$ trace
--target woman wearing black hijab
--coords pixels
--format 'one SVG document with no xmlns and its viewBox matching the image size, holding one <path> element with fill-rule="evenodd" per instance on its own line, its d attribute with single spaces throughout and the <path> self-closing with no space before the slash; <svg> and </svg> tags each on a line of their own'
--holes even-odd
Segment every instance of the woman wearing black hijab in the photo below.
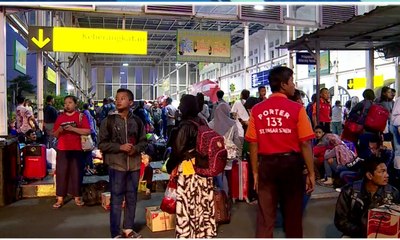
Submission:
<svg viewBox="0 0 400 240">
<path fill-rule="evenodd" d="M 171 144 L 172 150 L 170 158 L 167 164 L 167 169 L 170 174 L 176 167 L 178 168 L 177 181 L 176 227 L 176 238 L 210 238 L 217 236 L 214 205 L 213 177 L 204 177 L 197 175 L 194 171 L 193 166 L 196 156 L 195 152 L 197 135 L 197 124 L 202 125 L 207 124 L 198 117 L 199 110 L 196 97 L 192 95 L 183 95 L 180 101 L 179 109 L 181 113 L 181 122 L 178 127 L 173 130 L 171 134 Z"/>
</svg>

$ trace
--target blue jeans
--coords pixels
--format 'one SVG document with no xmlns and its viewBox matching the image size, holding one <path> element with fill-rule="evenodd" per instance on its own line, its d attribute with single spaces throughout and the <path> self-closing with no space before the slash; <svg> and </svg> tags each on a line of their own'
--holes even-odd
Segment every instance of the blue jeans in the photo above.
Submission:
<svg viewBox="0 0 400 240">
<path fill-rule="evenodd" d="M 328 177 L 332 178 L 334 173 L 335 174 L 336 174 L 341 172 L 348 169 L 347 168 L 347 167 L 342 165 L 338 165 L 336 160 L 334 157 L 332 164 L 329 164 L 327 159 L 324 160 L 324 165 L 325 173 L 326 177 Z"/>
<path fill-rule="evenodd" d="M 343 130 L 342 123 L 343 122 L 333 122 L 331 123 L 332 133 L 333 133 L 340 136 L 341 135 Z"/>
<path fill-rule="evenodd" d="M 133 229 L 134 224 L 136 207 L 137 199 L 137 195 L 139 179 L 140 171 L 120 171 L 113 169 L 109 168 L 109 176 L 111 197 L 110 206 L 110 225 L 111 237 L 115 237 L 120 235 L 120 229 L 122 210 L 122 204 L 125 197 L 125 205 L 124 214 L 123 229 Z"/>
</svg>

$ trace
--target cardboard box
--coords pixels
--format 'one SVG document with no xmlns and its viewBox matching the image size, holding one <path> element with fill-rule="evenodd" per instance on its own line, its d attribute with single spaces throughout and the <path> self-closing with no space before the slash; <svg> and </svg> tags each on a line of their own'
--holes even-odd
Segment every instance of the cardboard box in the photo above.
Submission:
<svg viewBox="0 0 400 240">
<path fill-rule="evenodd" d="M 101 196 L 102 202 L 102 206 L 105 210 L 109 210 L 110 208 L 110 203 L 111 193 L 109 192 L 104 192 L 104 194 L 103 192 Z"/>
<path fill-rule="evenodd" d="M 370 210 L 369 210 L 368 214 L 367 237 L 370 238 L 400 238 L 400 205 L 384 205 Z"/>
<path fill-rule="evenodd" d="M 175 223 L 176 215 L 174 214 L 169 214 L 162 211 L 159 206 L 153 206 L 151 207 L 146 207 L 146 223 L 149 228 L 152 232 L 171 230 L 175 229 Z"/>
</svg>

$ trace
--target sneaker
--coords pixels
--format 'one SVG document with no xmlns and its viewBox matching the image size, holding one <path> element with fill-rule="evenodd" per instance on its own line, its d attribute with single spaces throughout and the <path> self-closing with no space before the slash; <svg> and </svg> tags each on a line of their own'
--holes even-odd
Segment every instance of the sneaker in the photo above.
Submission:
<svg viewBox="0 0 400 240">
<path fill-rule="evenodd" d="M 341 192 L 341 188 L 337 188 L 335 189 L 337 193 L 338 191 L 340 193 Z"/>
<path fill-rule="evenodd" d="M 142 238 L 142 235 L 134 231 L 130 231 L 129 233 L 125 233 L 125 238 Z"/>
</svg>

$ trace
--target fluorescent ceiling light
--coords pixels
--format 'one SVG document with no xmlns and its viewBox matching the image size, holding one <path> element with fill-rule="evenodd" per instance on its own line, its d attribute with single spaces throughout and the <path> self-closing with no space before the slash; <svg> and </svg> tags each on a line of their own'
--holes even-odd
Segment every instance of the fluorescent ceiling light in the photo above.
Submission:
<svg viewBox="0 0 400 240">
<path fill-rule="evenodd" d="M 122 66 L 129 66 L 129 64 L 127 63 L 123 63 Z"/>
<path fill-rule="evenodd" d="M 262 5 L 254 5 L 254 9 L 260 11 L 264 10 L 264 6 Z"/>
</svg>

